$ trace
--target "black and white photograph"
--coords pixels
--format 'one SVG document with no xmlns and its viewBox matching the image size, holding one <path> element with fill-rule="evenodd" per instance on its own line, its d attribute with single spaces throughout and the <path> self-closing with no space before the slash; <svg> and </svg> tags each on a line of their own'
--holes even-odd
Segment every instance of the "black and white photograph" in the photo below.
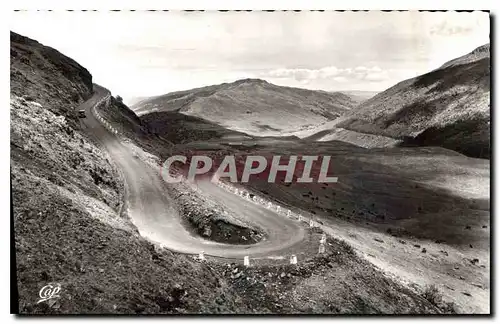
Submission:
<svg viewBox="0 0 500 324">
<path fill-rule="evenodd" d="M 177 10 L 18 10 L 10 13 L 10 153 L 11 313 L 26 315 L 492 315 L 491 157 L 490 30 L 492 17 L 489 11 Z"/>
</svg>

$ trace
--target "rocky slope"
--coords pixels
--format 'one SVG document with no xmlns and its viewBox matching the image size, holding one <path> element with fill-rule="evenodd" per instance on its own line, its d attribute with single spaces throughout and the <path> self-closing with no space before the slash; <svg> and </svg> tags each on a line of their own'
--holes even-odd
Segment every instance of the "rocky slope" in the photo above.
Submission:
<svg viewBox="0 0 500 324">
<path fill-rule="evenodd" d="M 275 85 L 259 79 L 244 79 L 232 83 L 228 83 L 172 93 L 140 101 L 132 106 L 133 110 L 141 116 L 150 112 L 175 111 L 188 115 L 201 118 L 236 131 L 259 136 L 276 136 L 294 130 L 305 128 L 337 118 L 356 105 L 355 101 L 345 94 L 285 87 Z"/>
<path fill-rule="evenodd" d="M 404 145 L 442 146 L 462 153 L 469 156 L 487 158 L 490 154 L 490 75 L 489 43 L 476 49 L 470 53 L 446 63 L 441 67 L 426 74 L 401 82 L 385 91 L 362 103 L 356 110 L 351 112 L 337 127 L 357 132 L 384 136 L 402 140 Z"/>
<path fill-rule="evenodd" d="M 21 97 L 29 101 L 37 102 L 57 116 L 63 115 L 74 127 L 77 117 L 74 108 L 77 104 L 88 98 L 92 95 L 92 76 L 86 69 L 73 60 L 63 55 L 54 49 L 43 45 L 26 37 L 11 32 L 11 47 L 10 52 L 11 62 L 10 66 L 11 84 L 11 95 Z"/>
</svg>

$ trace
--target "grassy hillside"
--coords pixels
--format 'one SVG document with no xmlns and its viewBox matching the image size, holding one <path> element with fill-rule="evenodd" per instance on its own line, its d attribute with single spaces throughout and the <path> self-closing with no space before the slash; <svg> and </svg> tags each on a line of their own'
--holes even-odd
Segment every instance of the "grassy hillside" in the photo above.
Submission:
<svg viewBox="0 0 500 324">
<path fill-rule="evenodd" d="M 488 158 L 490 154 L 489 134 L 490 130 L 490 72 L 489 43 L 464 56 L 451 61 L 439 68 L 421 76 L 401 82 L 387 90 L 362 103 L 357 109 L 347 116 L 346 120 L 338 124 L 338 127 L 358 132 L 384 136 L 402 140 L 409 145 L 433 145 L 452 149 L 470 156 Z"/>
<path fill-rule="evenodd" d="M 245 79 L 239 81 L 190 90 L 172 93 L 140 101 L 131 107 L 140 116 L 151 112 L 172 111 L 177 111 L 183 114 L 201 118 L 239 132 L 260 136 L 268 136 L 281 135 L 282 133 L 309 127 L 337 118 L 356 105 L 355 101 L 345 94 L 285 87 L 275 85 L 259 79 Z"/>
</svg>

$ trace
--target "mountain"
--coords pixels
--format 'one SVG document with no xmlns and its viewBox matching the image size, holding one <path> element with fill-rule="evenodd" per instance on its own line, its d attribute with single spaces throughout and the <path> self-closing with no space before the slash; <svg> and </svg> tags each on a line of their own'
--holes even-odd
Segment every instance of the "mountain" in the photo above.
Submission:
<svg viewBox="0 0 500 324">
<path fill-rule="evenodd" d="M 355 102 L 361 103 L 371 98 L 380 92 L 378 91 L 368 91 L 352 90 L 348 90 L 344 91 L 344 90 L 340 92 L 344 94 L 345 94 L 352 98 Z"/>
<path fill-rule="evenodd" d="M 140 97 L 136 97 L 124 98 L 123 102 L 130 106 L 134 105 L 149 98 L 150 97 L 141 96 Z"/>
<path fill-rule="evenodd" d="M 338 123 L 335 127 L 359 133 L 384 136 L 402 141 L 402 145 L 435 146 L 440 146 L 454 150 L 469 156 L 485 158 L 490 157 L 490 45 L 486 44 L 463 56 L 446 63 L 439 68 L 423 75 L 403 81 L 385 91 L 362 103 L 354 110 L 347 114 L 342 122 Z"/>
<path fill-rule="evenodd" d="M 278 136 L 288 132 L 306 128 L 333 120 L 346 113 L 357 104 L 352 98 L 342 93 L 332 93 L 280 86 L 275 85 L 259 79 L 243 79 L 235 82 L 176 92 L 139 101 L 131 107 L 139 116 L 153 112 L 175 111 L 187 115 L 197 117 L 228 128 L 232 130 L 258 136 Z"/>
</svg>

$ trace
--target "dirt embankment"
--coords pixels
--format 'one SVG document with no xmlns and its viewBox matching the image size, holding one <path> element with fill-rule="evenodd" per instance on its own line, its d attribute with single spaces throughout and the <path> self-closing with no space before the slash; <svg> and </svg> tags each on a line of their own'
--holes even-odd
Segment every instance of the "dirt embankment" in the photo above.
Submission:
<svg viewBox="0 0 500 324">
<path fill-rule="evenodd" d="M 172 187 L 172 194 L 180 210 L 181 214 L 189 227 L 193 228 L 194 232 L 204 238 L 217 242 L 233 244 L 250 244 L 257 243 L 265 237 L 265 232 L 261 229 L 252 227 L 240 221 L 235 219 L 225 210 L 223 206 L 206 198 L 187 184 L 179 183 Z"/>
<path fill-rule="evenodd" d="M 418 295 L 388 278 L 383 276 L 367 261 L 358 257 L 350 246 L 343 242 L 330 237 L 326 246 L 325 254 L 312 255 L 309 259 L 302 260 L 296 265 L 285 264 L 277 265 L 264 264 L 258 266 L 258 261 L 250 260 L 252 265 L 248 267 L 233 263 L 224 265 L 217 265 L 233 291 L 244 296 L 247 302 L 246 309 L 242 309 L 242 313 L 255 313 L 255 308 L 261 313 L 298 314 L 383 314 L 453 313 L 453 305 L 442 302 L 439 295 L 429 290 Z"/>
</svg>

